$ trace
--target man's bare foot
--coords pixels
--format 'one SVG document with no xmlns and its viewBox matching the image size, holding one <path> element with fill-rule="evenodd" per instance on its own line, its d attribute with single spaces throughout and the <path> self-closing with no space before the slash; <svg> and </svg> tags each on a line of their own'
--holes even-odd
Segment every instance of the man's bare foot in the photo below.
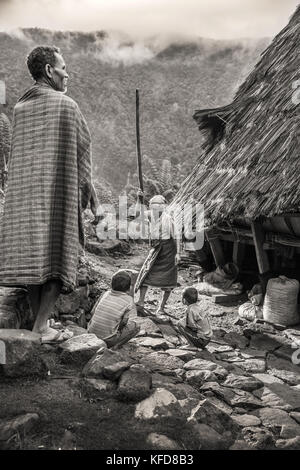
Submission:
<svg viewBox="0 0 300 470">
<path fill-rule="evenodd" d="M 54 344 L 62 342 L 67 340 L 73 337 L 73 332 L 69 331 L 70 330 L 61 331 L 54 329 L 50 327 L 48 327 L 42 332 L 40 332 L 42 345 L 43 344 L 49 344 L 54 343 Z"/>
<path fill-rule="evenodd" d="M 137 303 L 136 302 L 135 307 L 136 305 L 137 315 L 143 317 L 147 316 L 144 306 L 144 304 L 141 304 Z"/>
</svg>

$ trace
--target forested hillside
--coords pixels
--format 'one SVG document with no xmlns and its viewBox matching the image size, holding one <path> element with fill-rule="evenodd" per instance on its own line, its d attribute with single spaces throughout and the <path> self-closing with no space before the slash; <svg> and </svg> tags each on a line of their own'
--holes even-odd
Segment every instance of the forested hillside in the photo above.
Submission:
<svg viewBox="0 0 300 470">
<path fill-rule="evenodd" d="M 147 43 L 133 43 L 126 39 L 102 33 L 53 32 L 39 29 L 25 29 L 13 34 L 0 33 L 0 79 L 5 80 L 7 91 L 7 106 L 5 111 L 11 120 L 13 107 L 19 96 L 31 83 L 25 64 L 26 55 L 35 45 L 54 44 L 61 49 L 67 64 L 70 77 L 68 94 L 78 102 L 88 122 L 93 138 L 94 172 L 96 177 L 107 179 L 117 191 L 122 189 L 128 180 L 134 182 L 134 174 L 136 167 L 135 132 L 135 89 L 140 88 L 141 114 L 141 136 L 142 152 L 159 167 L 163 160 L 170 160 L 172 169 L 176 169 L 176 178 L 182 179 L 200 153 L 201 137 L 192 116 L 195 109 L 218 106 L 230 102 L 236 89 L 268 43 L 267 39 L 256 40 L 220 41 L 198 39 L 194 42 L 176 41 L 172 43 L 155 38 Z"/>
</svg>

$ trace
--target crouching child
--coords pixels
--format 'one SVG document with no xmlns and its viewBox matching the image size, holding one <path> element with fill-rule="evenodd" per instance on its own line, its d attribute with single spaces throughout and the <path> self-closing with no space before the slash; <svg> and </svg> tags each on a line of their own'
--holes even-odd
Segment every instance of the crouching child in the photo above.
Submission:
<svg viewBox="0 0 300 470">
<path fill-rule="evenodd" d="M 192 287 L 187 287 L 183 292 L 182 299 L 182 303 L 187 306 L 184 317 L 178 321 L 170 319 L 157 319 L 156 322 L 154 317 L 153 320 L 157 323 L 167 323 L 171 325 L 178 335 L 185 338 L 192 345 L 202 349 L 209 343 L 213 335 L 212 329 L 206 313 L 202 311 L 200 304 L 198 302 L 198 290 Z"/>
<path fill-rule="evenodd" d="M 106 342 L 108 348 L 119 347 L 124 344 L 136 335 L 140 329 L 135 322 L 130 320 L 130 317 L 136 315 L 136 309 L 133 298 L 130 294 L 131 282 L 131 276 L 125 271 L 119 271 L 113 275 L 111 282 L 111 289 L 103 294 L 92 309 L 92 317 L 88 326 L 88 332 L 93 333 L 99 338 Z"/>
</svg>

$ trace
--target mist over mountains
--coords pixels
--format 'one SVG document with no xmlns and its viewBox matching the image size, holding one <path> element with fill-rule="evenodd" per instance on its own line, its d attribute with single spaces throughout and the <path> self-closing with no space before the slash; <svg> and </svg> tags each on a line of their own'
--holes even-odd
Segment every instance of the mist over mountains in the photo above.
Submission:
<svg viewBox="0 0 300 470">
<path fill-rule="evenodd" d="M 14 105 L 25 89 L 32 84 L 25 62 L 27 55 L 35 45 L 52 44 L 61 48 L 70 77 L 67 94 L 76 100 L 86 118 L 92 134 L 93 148 L 94 176 L 106 178 L 118 191 L 125 185 L 129 171 L 133 174 L 136 168 L 135 125 L 135 89 L 140 89 L 140 113 L 142 153 L 159 163 L 166 158 L 174 165 L 181 165 L 183 175 L 190 170 L 201 151 L 201 137 L 192 116 L 196 109 L 225 105 L 231 101 L 238 86 L 259 59 L 260 54 L 270 42 L 268 38 L 261 39 L 222 41 L 200 38 L 192 39 L 171 37 L 153 37 L 141 42 L 134 42 L 124 35 L 114 32 L 108 33 L 100 31 L 91 33 L 73 32 L 56 32 L 36 28 L 19 30 L 9 33 L 0 33 L 0 80 L 6 81 L 7 103 L 5 110 L 11 120 Z"/>
</svg>

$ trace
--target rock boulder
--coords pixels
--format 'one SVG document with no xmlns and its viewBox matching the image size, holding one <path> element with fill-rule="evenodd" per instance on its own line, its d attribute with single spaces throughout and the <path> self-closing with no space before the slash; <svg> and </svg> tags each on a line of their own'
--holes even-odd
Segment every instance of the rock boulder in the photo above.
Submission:
<svg viewBox="0 0 300 470">
<path fill-rule="evenodd" d="M 121 375 L 118 386 L 117 393 L 118 398 L 123 401 L 132 401 L 136 402 L 144 399 L 150 395 L 151 391 L 152 383 L 152 379 L 151 375 L 147 369 L 143 366 L 138 364 L 133 365 Z"/>
<path fill-rule="evenodd" d="M 0 362 L 2 370 L 5 376 L 12 377 L 16 377 L 36 375 L 42 376 L 46 375 L 48 370 L 41 356 L 41 348 L 40 335 L 27 330 L 1 329 L 0 332 Z"/>
<path fill-rule="evenodd" d="M 106 348 L 107 346 L 105 342 L 97 337 L 95 334 L 90 334 L 86 333 L 81 335 L 73 337 L 59 345 L 60 356 L 62 363 L 73 363 L 83 365 L 101 348 Z"/>
<path fill-rule="evenodd" d="M 132 363 L 132 361 L 122 354 L 111 350 L 110 349 L 102 348 L 92 357 L 84 367 L 82 373 L 84 376 L 93 377 L 104 377 L 103 372 L 105 367 L 109 366 L 114 365 L 118 362 L 123 364 L 123 367 L 126 361 L 129 368 Z"/>
</svg>

